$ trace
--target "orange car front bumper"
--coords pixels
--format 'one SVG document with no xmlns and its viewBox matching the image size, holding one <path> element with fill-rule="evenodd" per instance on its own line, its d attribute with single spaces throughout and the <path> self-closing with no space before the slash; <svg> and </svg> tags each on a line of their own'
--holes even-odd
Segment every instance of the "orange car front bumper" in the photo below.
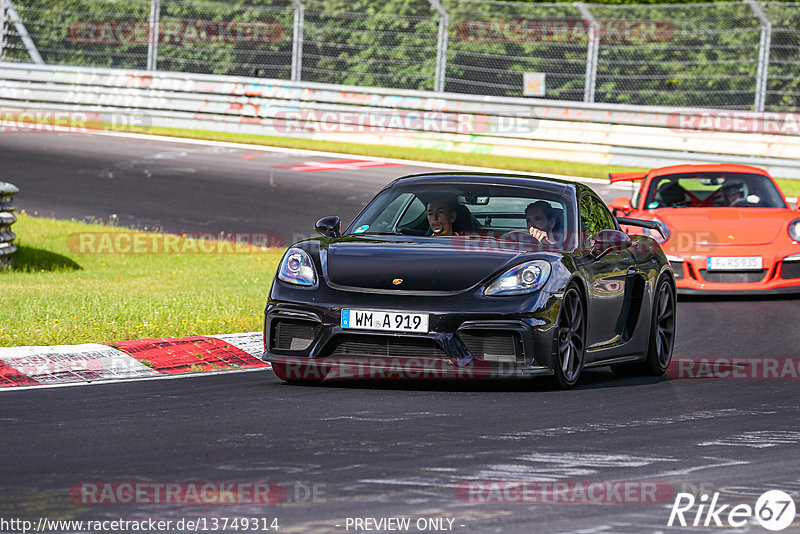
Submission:
<svg viewBox="0 0 800 534">
<path fill-rule="evenodd" d="M 677 291 L 682 294 L 767 294 L 800 293 L 800 254 L 777 253 L 773 250 L 768 252 L 763 249 L 755 250 L 751 247 L 726 247 L 725 253 L 716 253 L 712 256 L 737 257 L 747 257 L 760 256 L 762 260 L 762 268 L 757 270 L 708 270 L 708 255 L 689 254 L 680 256 L 666 253 L 675 272 Z"/>
</svg>

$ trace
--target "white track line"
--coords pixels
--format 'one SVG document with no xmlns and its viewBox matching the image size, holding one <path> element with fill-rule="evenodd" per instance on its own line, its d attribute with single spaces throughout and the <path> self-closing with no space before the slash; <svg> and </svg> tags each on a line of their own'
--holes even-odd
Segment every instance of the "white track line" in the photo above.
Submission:
<svg viewBox="0 0 800 534">
<path fill-rule="evenodd" d="M 348 153 L 330 152 L 242 143 L 185 138 L 147 134 L 93 130 L 92 135 L 103 135 L 127 138 L 191 144 L 245 149 L 257 151 L 305 155 L 319 157 L 330 157 L 340 159 L 346 159 L 350 156 L 372 161 L 395 163 L 403 165 L 429 167 L 435 169 L 455 170 L 469 172 L 511 173 L 520 175 L 549 177 L 582 183 L 604 185 L 608 186 L 613 189 L 629 189 L 627 185 L 616 183 L 611 185 L 608 180 L 585 177 L 545 173 L 537 173 L 496 168 L 437 163 L 424 161 L 361 155 Z M 798 197 L 786 197 L 787 201 L 797 204 Z"/>
<path fill-rule="evenodd" d="M 356 154 L 299 149 L 233 142 L 207 140 L 122 132 L 116 132 L 101 130 L 93 130 L 91 134 L 127 138 L 170 142 L 244 149 L 261 151 L 345 159 L 349 157 L 355 157 L 367 160 L 427 167 L 438 169 L 457 170 L 473 172 L 484 172 L 511 173 L 528 176 L 536 176 L 549 177 L 567 180 L 608 185 L 608 180 L 546 173 L 537 173 L 521 171 L 512 171 L 505 169 L 437 163 L 425 161 L 369 156 Z"/>
</svg>

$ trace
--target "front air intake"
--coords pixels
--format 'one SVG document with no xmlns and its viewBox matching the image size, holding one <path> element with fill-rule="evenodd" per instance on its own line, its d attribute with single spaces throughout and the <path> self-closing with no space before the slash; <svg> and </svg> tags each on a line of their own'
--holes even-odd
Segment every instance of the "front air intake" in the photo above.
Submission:
<svg viewBox="0 0 800 534">
<path fill-rule="evenodd" d="M 719 283 L 756 283 L 763 280 L 767 272 L 766 270 L 744 271 L 709 271 L 701 268 L 700 273 L 703 279 L 708 282 Z"/>
<path fill-rule="evenodd" d="M 488 361 L 517 363 L 524 364 L 524 357 L 521 340 L 518 333 L 513 331 L 472 329 L 461 331 L 457 334 L 473 356 Z"/>
<path fill-rule="evenodd" d="M 328 356 L 369 356 L 397 358 L 445 358 L 446 354 L 436 342 L 430 338 L 418 337 L 371 335 L 349 334 L 341 334 L 332 339 L 325 351 Z"/>
<path fill-rule="evenodd" d="M 285 350 L 294 351 L 307 349 L 312 343 L 318 334 L 321 327 L 319 324 L 308 321 L 289 319 L 278 319 L 273 321 L 272 326 L 272 338 L 271 347 L 275 350 Z"/>
</svg>

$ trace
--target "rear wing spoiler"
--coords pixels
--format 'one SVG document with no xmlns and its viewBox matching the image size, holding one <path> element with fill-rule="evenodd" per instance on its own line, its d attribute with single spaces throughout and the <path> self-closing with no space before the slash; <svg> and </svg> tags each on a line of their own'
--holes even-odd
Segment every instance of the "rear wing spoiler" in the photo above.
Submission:
<svg viewBox="0 0 800 534">
<path fill-rule="evenodd" d="M 665 233 L 661 226 L 657 223 L 653 221 L 649 221 L 631 218 L 621 217 L 616 217 L 617 220 L 621 225 L 636 226 L 656 230 L 657 230 L 662 237 L 666 239 Z"/>
<path fill-rule="evenodd" d="M 613 172 L 609 174 L 610 183 L 613 183 L 621 181 L 635 181 L 644 179 L 647 175 L 647 171 L 643 172 Z"/>
</svg>

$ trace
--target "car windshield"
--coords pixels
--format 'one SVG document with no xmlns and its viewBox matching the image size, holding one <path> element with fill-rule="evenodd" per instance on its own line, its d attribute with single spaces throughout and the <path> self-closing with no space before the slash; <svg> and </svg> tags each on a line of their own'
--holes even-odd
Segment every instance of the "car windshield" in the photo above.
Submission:
<svg viewBox="0 0 800 534">
<path fill-rule="evenodd" d="M 541 244 L 530 237 L 527 215 L 547 232 L 549 238 L 542 242 L 550 249 L 574 249 L 575 203 L 573 190 L 561 184 L 550 184 L 538 182 L 539 186 L 519 187 L 490 184 L 411 184 L 394 186 L 381 192 L 350 225 L 346 233 L 350 235 L 387 234 L 442 238 L 434 233 L 429 215 L 435 206 L 447 205 L 445 211 L 455 214 L 451 225 L 454 236 L 477 237 L 534 245 Z"/>
<path fill-rule="evenodd" d="M 652 180 L 644 206 L 648 209 L 661 208 L 700 207 L 753 207 L 786 208 L 786 203 L 772 181 L 765 175 L 745 173 L 703 172 L 659 176 Z"/>
</svg>

